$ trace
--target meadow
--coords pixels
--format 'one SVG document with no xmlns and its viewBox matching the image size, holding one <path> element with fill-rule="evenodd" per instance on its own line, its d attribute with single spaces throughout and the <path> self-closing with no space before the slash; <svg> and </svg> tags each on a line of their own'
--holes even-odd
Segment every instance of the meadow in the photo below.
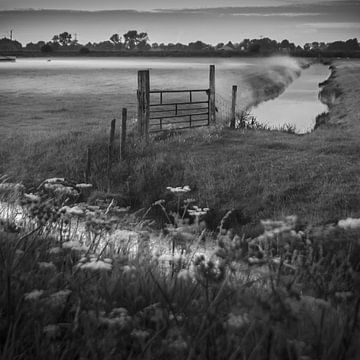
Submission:
<svg viewBox="0 0 360 360">
<path fill-rule="evenodd" d="M 294 215 L 278 221 L 267 220 L 260 222 L 264 233 L 254 238 L 247 238 L 228 227 L 231 212 L 227 213 L 220 222 L 217 235 L 207 230 L 202 221 L 209 209 L 196 206 L 189 186 L 167 188 L 169 195 L 178 205 L 176 212 L 169 210 L 166 200 L 155 201 L 143 216 L 129 214 L 128 210 L 111 204 L 106 208 L 84 204 L 71 204 L 68 200 L 76 201 L 89 187 L 84 184 L 71 185 L 62 179 L 52 178 L 43 182 L 34 194 L 25 193 L 22 185 L 2 182 L 0 189 L 3 202 L 0 235 L 0 285 L 3 290 L 0 297 L 0 353 L 2 359 L 144 359 L 256 359 L 357 359 L 360 353 L 358 344 L 360 299 L 359 286 L 360 262 L 360 219 L 345 218 L 330 226 L 303 228 Z M 147 216 L 154 208 L 163 211 L 168 223 L 160 233 Z"/>
<path fill-rule="evenodd" d="M 358 101 L 360 65 L 355 61 L 336 61 L 320 95 L 330 106 L 325 123 L 309 134 L 300 136 L 287 131 L 272 131 L 256 124 L 232 130 L 221 124 L 208 128 L 181 134 L 171 131 L 147 144 L 130 131 L 128 145 L 130 150 L 123 162 L 115 161 L 110 176 L 111 193 L 107 192 L 106 167 L 108 129 L 104 127 L 85 133 L 79 131 L 6 136 L 2 139 L 0 155 L 1 172 L 7 174 L 0 185 L 1 199 L 8 205 L 1 207 L 0 244 L 1 269 L 0 326 L 0 353 L 3 359 L 173 359 L 354 359 L 360 357 L 358 344 L 360 299 L 359 286 L 360 260 L 360 182 Z M 85 150 L 89 145 L 94 155 L 90 186 L 84 185 Z"/>
</svg>

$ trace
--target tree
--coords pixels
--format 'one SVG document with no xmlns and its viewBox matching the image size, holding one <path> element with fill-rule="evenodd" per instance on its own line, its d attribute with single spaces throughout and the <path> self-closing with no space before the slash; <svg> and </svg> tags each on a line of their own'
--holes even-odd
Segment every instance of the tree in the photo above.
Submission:
<svg viewBox="0 0 360 360">
<path fill-rule="evenodd" d="M 40 41 L 36 43 L 33 43 L 31 42 L 27 44 L 25 49 L 31 51 L 40 51 L 41 49 L 45 44 L 45 42 L 44 41 Z"/>
<path fill-rule="evenodd" d="M 59 35 L 54 35 L 52 39 L 52 42 L 55 43 L 59 43 Z"/>
<path fill-rule="evenodd" d="M 63 46 L 68 46 L 71 42 L 72 38 L 71 34 L 68 33 L 68 32 L 64 32 L 60 34 L 59 35 L 59 43 Z"/>
<path fill-rule="evenodd" d="M 199 41 L 189 43 L 188 46 L 190 50 L 200 51 L 203 50 L 208 49 L 208 44 L 207 44 L 203 42 L 198 40 Z"/>
<path fill-rule="evenodd" d="M 3 39 L 0 39 L 0 51 L 18 51 L 22 49 L 22 44 L 19 42 L 18 41 L 5 38 L 1 38 Z"/>
<path fill-rule="evenodd" d="M 138 33 L 137 30 L 129 30 L 128 32 L 123 35 L 124 39 L 124 44 L 126 48 L 131 50 L 136 48 L 137 47 L 142 48 L 146 48 L 147 43 L 149 39 L 147 33 L 145 32 Z"/>
<path fill-rule="evenodd" d="M 290 43 L 287 39 L 283 39 L 285 40 L 282 40 L 279 46 L 280 48 L 285 49 L 289 49 L 290 47 Z"/>
<path fill-rule="evenodd" d="M 49 43 L 45 44 L 45 45 L 41 47 L 41 52 L 45 53 L 49 53 L 53 51 L 53 49 L 51 45 L 51 43 Z"/>
<path fill-rule="evenodd" d="M 114 34 L 110 37 L 110 42 L 111 40 L 114 44 L 115 45 L 119 44 L 121 41 L 121 37 L 118 36 L 120 35 L 116 33 Z"/>
</svg>

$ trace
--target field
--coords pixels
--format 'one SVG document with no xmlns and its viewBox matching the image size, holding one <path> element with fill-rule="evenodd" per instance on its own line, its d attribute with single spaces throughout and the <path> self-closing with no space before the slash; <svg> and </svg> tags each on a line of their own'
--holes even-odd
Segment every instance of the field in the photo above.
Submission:
<svg viewBox="0 0 360 360">
<path fill-rule="evenodd" d="M 148 147 L 134 138 L 129 137 L 129 153 L 126 161 L 115 163 L 111 173 L 111 190 L 125 200 L 123 205 L 138 209 L 166 196 L 164 190 L 168 186 L 190 185 L 199 203 L 212 209 L 214 221 L 209 225 L 214 227 L 225 212 L 232 209 L 238 209 L 249 219 L 251 229 L 261 218 L 274 218 L 289 214 L 297 214 L 305 223 L 320 224 L 330 223 L 341 217 L 359 214 L 359 176 L 360 166 L 358 158 L 359 142 L 358 106 L 356 102 L 359 90 L 359 65 L 355 60 L 336 63 L 336 74 L 326 89 L 336 86 L 340 95 L 331 106 L 328 123 L 303 137 L 279 131 L 253 130 L 230 130 L 221 126 L 172 136 L 165 140 L 152 142 Z M 100 127 L 88 132 L 60 130 L 53 132 L 44 131 L 20 133 L 2 138 L 0 153 L 0 172 L 7 175 L 15 181 L 21 181 L 27 186 L 35 186 L 47 177 L 64 177 L 79 182 L 84 181 L 86 149 L 89 145 L 95 154 L 91 181 L 99 191 L 107 190 L 107 182 L 103 175 L 106 171 L 108 127 Z"/>
<path fill-rule="evenodd" d="M 128 154 L 123 162 L 115 161 L 110 176 L 110 194 L 106 177 L 108 129 L 95 129 L 90 133 L 62 131 L 55 134 L 5 137 L 1 144 L 0 157 L 1 171 L 9 176 L 0 185 L 1 200 L 7 203 L 1 207 L 0 220 L 0 354 L 3 359 L 154 359 L 249 359 L 330 360 L 359 358 L 360 280 L 360 162 L 359 121 L 360 63 L 355 61 L 335 61 L 331 78 L 324 85 L 321 98 L 329 103 L 330 110 L 323 124 L 310 134 L 300 136 L 284 131 L 273 131 L 255 127 L 232 130 L 220 125 L 183 134 L 171 132 L 147 144 L 130 134 L 128 141 Z M 96 191 L 92 191 L 84 184 L 85 150 L 89 146 L 93 151 L 93 166 L 90 181 Z M 42 180 L 55 177 L 65 177 L 73 181 L 58 179 Z M 87 203 L 75 204 L 86 198 Z"/>
</svg>

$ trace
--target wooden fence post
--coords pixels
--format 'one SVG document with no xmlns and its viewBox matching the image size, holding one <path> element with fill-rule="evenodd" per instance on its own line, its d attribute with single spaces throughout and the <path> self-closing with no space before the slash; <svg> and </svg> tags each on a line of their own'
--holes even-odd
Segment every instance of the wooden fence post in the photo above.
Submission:
<svg viewBox="0 0 360 360">
<path fill-rule="evenodd" d="M 138 89 L 137 93 L 138 101 L 138 131 L 140 136 L 144 137 L 148 140 L 149 127 L 150 105 L 150 77 L 149 70 L 138 71 Z"/>
<path fill-rule="evenodd" d="M 127 108 L 123 108 L 122 111 L 122 121 L 121 128 L 120 147 L 120 161 L 124 160 L 124 159 L 126 155 L 126 132 L 127 114 Z"/>
<path fill-rule="evenodd" d="M 115 127 L 116 120 L 114 118 L 111 122 L 110 133 L 110 135 L 108 147 L 108 154 L 107 173 L 107 181 L 108 179 L 107 191 L 110 192 L 111 183 L 110 179 L 111 165 L 113 156 L 114 148 Z"/>
<path fill-rule="evenodd" d="M 215 65 L 210 65 L 209 82 L 209 111 L 210 123 L 214 124 L 216 120 L 216 116 L 215 111 L 216 111 L 215 104 Z"/>
<path fill-rule="evenodd" d="M 85 177 L 85 182 L 88 183 L 90 182 L 91 172 L 91 161 L 92 155 L 90 146 L 88 147 L 87 148 L 87 152 L 86 156 L 87 156 L 86 162 Z"/>
<path fill-rule="evenodd" d="M 237 91 L 237 87 L 238 86 L 234 85 L 232 87 L 232 98 L 231 111 L 230 128 L 235 129 L 235 115 L 236 103 Z"/>
</svg>

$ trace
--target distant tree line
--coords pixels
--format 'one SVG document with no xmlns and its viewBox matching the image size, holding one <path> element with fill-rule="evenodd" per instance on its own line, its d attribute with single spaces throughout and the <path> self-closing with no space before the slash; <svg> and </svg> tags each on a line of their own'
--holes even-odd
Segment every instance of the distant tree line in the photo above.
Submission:
<svg viewBox="0 0 360 360">
<path fill-rule="evenodd" d="M 293 43 L 286 39 L 279 42 L 266 37 L 258 39 L 245 39 L 237 43 L 228 42 L 215 45 L 205 43 L 200 40 L 186 44 L 178 43 L 150 43 L 148 34 L 145 32 L 139 32 L 136 30 L 130 30 L 121 36 L 117 32 L 110 36 L 109 40 L 84 44 L 80 44 L 70 33 L 66 32 L 54 35 L 49 42 L 40 41 L 36 43 L 29 42 L 24 48 L 21 43 L 6 38 L 0 39 L 0 52 L 17 52 L 21 51 L 34 53 L 38 52 L 47 53 L 76 52 L 81 54 L 96 53 L 125 53 L 133 54 L 137 53 L 144 54 L 148 53 L 171 54 L 222 54 L 226 56 L 237 55 L 267 55 L 278 53 L 301 56 L 318 56 L 322 55 L 339 56 L 360 56 L 360 48 L 358 40 L 356 38 L 345 41 L 337 41 L 328 43 L 318 42 L 307 43 L 302 47 Z"/>
</svg>

